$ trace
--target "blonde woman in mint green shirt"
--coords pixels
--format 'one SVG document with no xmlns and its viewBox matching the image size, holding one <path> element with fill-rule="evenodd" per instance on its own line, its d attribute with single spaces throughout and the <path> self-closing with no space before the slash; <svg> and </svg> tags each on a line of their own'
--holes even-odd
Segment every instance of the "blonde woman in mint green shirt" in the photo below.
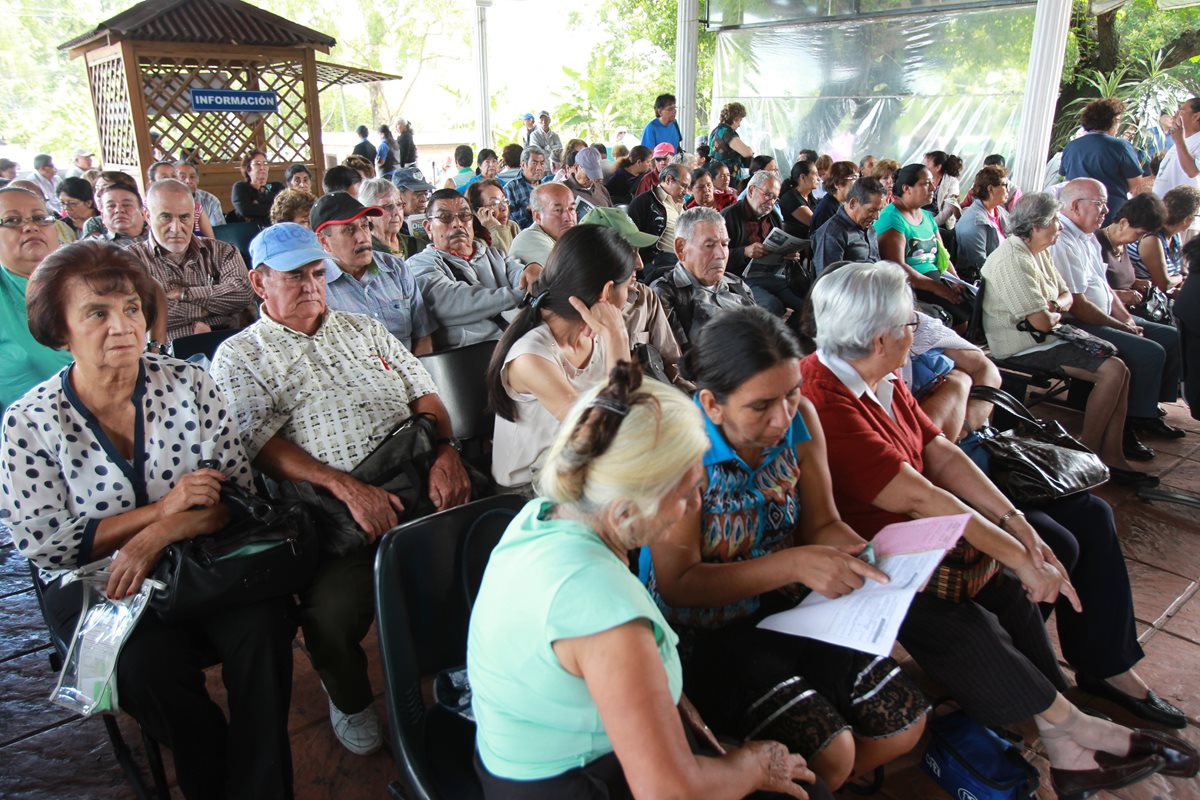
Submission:
<svg viewBox="0 0 1200 800">
<path fill-rule="evenodd" d="M 515 518 L 491 556 L 471 618 L 467 662 L 477 726 L 477 768 L 487 800 L 533 800 L 565 798 L 671 797 L 740 798 L 761 789 L 799 798 L 829 796 L 795 782 L 815 780 L 802 759 L 775 742 L 754 742 L 715 757 L 696 756 L 690 750 L 677 705 L 681 701 L 682 679 L 676 636 L 628 564 L 627 551 L 654 542 L 678 519 L 697 507 L 704 474 L 701 458 L 708 444 L 697 408 L 681 392 L 653 381 L 646 382 L 623 361 L 608 384 L 585 394 L 564 421 L 540 476 L 547 496 L 536 498 Z"/>
</svg>

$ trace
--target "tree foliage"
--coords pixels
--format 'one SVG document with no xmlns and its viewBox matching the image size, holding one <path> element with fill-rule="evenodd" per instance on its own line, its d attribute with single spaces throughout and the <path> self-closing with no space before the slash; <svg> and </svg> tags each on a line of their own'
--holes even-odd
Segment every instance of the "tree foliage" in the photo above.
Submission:
<svg viewBox="0 0 1200 800">
<path fill-rule="evenodd" d="M 1119 97 L 1128 105 L 1128 123 L 1142 129 L 1142 136 L 1157 123 L 1160 112 L 1173 113 L 1179 101 L 1185 97 L 1200 94 L 1200 7 L 1160 11 L 1155 0 L 1130 0 L 1118 9 L 1099 15 L 1089 15 L 1087 0 L 1074 0 L 1071 26 L 1056 116 L 1052 151 L 1064 146 L 1077 126 L 1079 113 L 1090 100 L 1100 97 Z"/>
<path fill-rule="evenodd" d="M 653 115 L 654 99 L 661 93 L 674 92 L 677 9 L 677 0 L 612 0 L 602 6 L 599 19 L 573 14 L 570 21 L 574 28 L 599 25 L 611 35 L 594 50 L 585 74 L 586 84 L 572 83 L 560 93 L 566 110 L 577 112 L 584 127 L 598 135 L 610 135 L 615 126 L 624 125 L 636 134 Z M 697 128 L 704 129 L 710 115 L 716 35 L 701 29 L 698 44 L 697 91 L 695 101 Z"/>
</svg>

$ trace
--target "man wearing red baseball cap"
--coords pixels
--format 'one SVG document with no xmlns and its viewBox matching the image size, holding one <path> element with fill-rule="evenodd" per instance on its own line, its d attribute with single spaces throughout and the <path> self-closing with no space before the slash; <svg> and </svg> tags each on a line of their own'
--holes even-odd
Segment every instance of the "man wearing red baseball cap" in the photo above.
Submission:
<svg viewBox="0 0 1200 800">
<path fill-rule="evenodd" d="M 384 209 L 373 206 L 364 206 L 355 198 L 344 192 L 334 192 L 320 197 L 310 212 L 310 223 L 322 247 L 331 257 L 325 272 L 327 305 L 335 310 L 366 315 L 378 319 L 412 354 L 421 355 L 432 352 L 432 334 L 437 326 L 424 303 L 422 295 L 407 264 L 398 257 L 372 249 L 370 218 L 381 218 Z"/>
</svg>

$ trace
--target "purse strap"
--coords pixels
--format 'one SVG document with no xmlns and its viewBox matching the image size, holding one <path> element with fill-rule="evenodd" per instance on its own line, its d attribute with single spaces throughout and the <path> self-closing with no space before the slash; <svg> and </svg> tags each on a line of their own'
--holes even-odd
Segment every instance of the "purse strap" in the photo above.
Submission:
<svg viewBox="0 0 1200 800">
<path fill-rule="evenodd" d="M 1035 417 L 1023 403 L 1015 397 L 1004 390 L 983 385 L 975 385 L 970 389 L 969 398 L 993 404 L 1020 420 L 1039 429 L 1043 428 L 1043 423 Z"/>
</svg>

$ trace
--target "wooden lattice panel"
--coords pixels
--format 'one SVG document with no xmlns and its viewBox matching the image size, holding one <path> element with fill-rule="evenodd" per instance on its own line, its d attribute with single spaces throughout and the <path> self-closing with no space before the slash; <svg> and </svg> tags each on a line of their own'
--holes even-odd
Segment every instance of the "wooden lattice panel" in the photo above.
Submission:
<svg viewBox="0 0 1200 800">
<path fill-rule="evenodd" d="M 209 164 L 221 163 L 238 164 L 251 147 L 265 148 L 269 160 L 276 163 L 312 162 L 301 62 L 267 62 L 228 58 L 172 58 L 140 56 L 139 61 L 149 130 L 160 134 L 159 145 L 170 155 L 193 152 L 199 161 Z M 279 93 L 278 113 L 193 112 L 190 107 L 190 88 L 271 91 Z"/>
<path fill-rule="evenodd" d="M 134 128 L 122 59 L 117 55 L 109 59 L 89 64 L 88 69 L 101 145 L 101 159 L 104 164 L 138 164 L 138 158 Z"/>
</svg>

